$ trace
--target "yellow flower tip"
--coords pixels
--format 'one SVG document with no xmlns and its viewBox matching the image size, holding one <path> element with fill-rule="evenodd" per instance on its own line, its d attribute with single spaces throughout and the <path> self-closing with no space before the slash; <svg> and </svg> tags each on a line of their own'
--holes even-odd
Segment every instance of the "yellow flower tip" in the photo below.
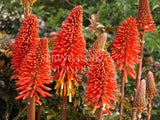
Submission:
<svg viewBox="0 0 160 120">
<path fill-rule="evenodd" d="M 69 89 L 71 89 L 71 83 L 69 86 Z"/>
<path fill-rule="evenodd" d="M 92 114 L 94 114 L 94 111 L 92 111 Z"/>
<path fill-rule="evenodd" d="M 61 89 L 63 89 L 64 83 L 61 84 Z"/>
<path fill-rule="evenodd" d="M 69 97 L 69 102 L 72 102 L 72 94 L 70 92 Z"/>
<path fill-rule="evenodd" d="M 58 88 L 56 91 L 56 94 L 58 94 L 59 90 Z"/>
<path fill-rule="evenodd" d="M 29 0 L 30 4 L 32 5 L 38 0 Z"/>
<path fill-rule="evenodd" d="M 86 104 L 84 104 L 84 106 L 89 106 Z"/>
<path fill-rule="evenodd" d="M 42 105 L 41 101 L 39 104 L 40 105 Z"/>
<path fill-rule="evenodd" d="M 116 109 L 114 108 L 116 107 L 111 107 L 112 110 Z"/>
<path fill-rule="evenodd" d="M 59 88 L 60 86 L 60 85 L 59 81 L 58 81 L 54 88 L 55 89 Z"/>
<path fill-rule="evenodd" d="M 108 109 L 109 109 L 109 107 L 106 103 L 104 106 Z"/>
<path fill-rule="evenodd" d="M 79 85 L 78 83 L 75 84 L 77 88 Z"/>
<path fill-rule="evenodd" d="M 110 109 L 114 110 L 116 108 L 114 106 L 110 106 L 106 104 L 102 106 L 107 107 L 105 108 Z"/>
<path fill-rule="evenodd" d="M 35 101 L 40 105 L 43 105 L 41 104 L 43 103 L 38 100 Z"/>
</svg>

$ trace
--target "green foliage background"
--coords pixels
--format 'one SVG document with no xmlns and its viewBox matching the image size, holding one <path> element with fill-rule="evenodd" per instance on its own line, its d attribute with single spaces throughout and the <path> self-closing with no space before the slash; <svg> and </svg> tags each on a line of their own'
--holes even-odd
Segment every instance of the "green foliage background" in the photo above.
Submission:
<svg viewBox="0 0 160 120">
<path fill-rule="evenodd" d="M 32 13 L 37 15 L 39 22 L 39 33 L 40 37 L 48 37 L 50 32 L 55 31 L 56 33 L 67 16 L 70 10 L 77 5 L 83 5 L 83 20 L 84 36 L 86 40 L 86 46 L 89 51 L 92 44 L 96 39 L 97 37 L 89 27 L 90 23 L 89 19 L 91 15 L 99 13 L 99 24 L 103 25 L 103 30 L 108 27 L 111 28 L 115 28 L 119 26 L 122 21 L 130 16 L 136 17 L 137 12 L 138 8 L 138 0 L 38 0 L 32 7 Z M 0 61 L 0 120 L 26 120 L 26 100 L 20 100 L 16 101 L 14 98 L 17 96 L 17 92 L 15 90 L 15 80 L 11 78 L 12 74 L 11 63 L 11 57 L 12 45 L 9 41 L 10 39 L 14 39 L 19 29 L 24 17 L 23 14 L 23 9 L 19 3 L 19 0 L 0 0 Z M 159 0 L 149 0 L 152 14 L 154 20 L 156 24 L 157 31 L 148 33 L 146 33 L 145 38 L 146 44 L 145 42 L 143 69 L 143 75 L 142 77 L 146 79 L 146 70 L 151 70 L 154 72 L 156 81 L 157 89 L 160 89 L 160 65 L 155 65 L 155 62 L 160 63 L 160 2 Z M 83 80 L 80 84 L 80 87 L 78 88 L 75 96 L 73 96 L 73 102 L 67 104 L 67 120 L 82 120 L 89 119 L 89 116 L 93 120 L 97 117 L 90 112 L 93 106 L 85 107 L 84 90 L 85 85 L 86 87 L 86 82 L 87 76 L 83 75 Z M 54 89 L 51 92 L 52 96 L 51 98 L 42 98 L 43 103 L 42 107 L 37 105 L 36 106 L 36 115 L 42 109 L 41 120 L 57 120 L 61 119 L 61 98 L 59 95 L 55 95 Z M 123 115 L 124 119 L 130 119 L 131 115 L 132 105 L 132 97 L 129 96 L 134 93 L 135 81 L 129 77 L 129 81 L 125 87 L 125 111 Z M 160 92 L 158 91 L 153 100 L 153 104 L 151 120 L 155 120 L 159 119 L 160 113 Z M 105 118 L 108 119 L 117 120 L 119 116 L 118 113 L 118 104 L 115 104 L 116 108 L 113 112 L 112 117 L 105 113 Z M 117 31 L 109 31 L 108 36 L 108 50 L 110 50 L 110 45 Z M 120 76 L 117 70 L 117 78 L 118 84 L 120 81 Z M 142 116 L 144 118 L 147 116 L 145 111 Z M 55 82 L 49 86 L 54 88 L 55 83 Z"/>
</svg>

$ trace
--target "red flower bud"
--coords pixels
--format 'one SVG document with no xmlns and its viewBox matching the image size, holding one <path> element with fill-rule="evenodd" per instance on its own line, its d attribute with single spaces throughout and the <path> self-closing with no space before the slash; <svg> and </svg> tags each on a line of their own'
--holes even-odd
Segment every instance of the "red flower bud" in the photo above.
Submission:
<svg viewBox="0 0 160 120">
<path fill-rule="evenodd" d="M 148 0 L 139 0 L 138 12 L 136 20 L 137 20 L 137 25 L 139 30 L 143 30 L 154 31 L 151 29 L 155 28 L 155 26 L 151 13 Z"/>
<path fill-rule="evenodd" d="M 12 66 L 15 71 L 14 72 L 14 73 L 18 73 L 22 62 L 24 59 L 26 55 L 31 49 L 33 46 L 34 48 L 36 43 L 37 45 L 38 39 L 38 24 L 37 17 L 34 15 L 30 15 L 26 17 L 21 25 L 21 27 L 18 34 L 17 35 L 16 40 L 15 38 L 15 43 L 13 47 L 12 62 Z M 12 77 L 16 78 L 16 74 L 15 76 Z"/>
<path fill-rule="evenodd" d="M 107 37 L 107 35 L 108 34 L 104 33 L 100 35 L 97 39 L 92 46 L 92 47 L 87 57 L 88 61 L 88 62 L 95 56 L 98 51 L 103 49 L 105 45 Z"/>
</svg>

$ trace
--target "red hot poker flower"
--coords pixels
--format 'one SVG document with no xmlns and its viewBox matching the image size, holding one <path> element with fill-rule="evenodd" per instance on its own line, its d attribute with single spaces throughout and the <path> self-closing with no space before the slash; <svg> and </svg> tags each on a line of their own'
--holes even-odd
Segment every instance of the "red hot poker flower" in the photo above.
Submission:
<svg viewBox="0 0 160 120">
<path fill-rule="evenodd" d="M 128 72 L 130 76 L 134 79 L 135 79 L 136 74 L 134 70 L 131 66 L 139 63 L 139 61 L 140 45 L 138 40 L 139 34 L 137 28 L 135 19 L 133 17 L 129 17 L 128 19 L 123 21 L 120 27 L 118 28 L 117 33 L 113 41 L 112 46 L 112 57 L 115 62 L 116 62 L 117 66 L 117 69 L 118 67 L 121 72 L 122 68 L 124 70 L 125 80 L 127 83 L 127 77 L 126 72 Z"/>
<path fill-rule="evenodd" d="M 56 90 L 57 88 L 57 92 L 58 94 L 60 88 L 60 94 L 61 96 L 63 92 L 63 88 L 66 88 L 67 86 L 67 92 L 66 92 L 70 99 L 68 100 L 71 101 L 71 94 L 74 94 L 74 90 L 72 82 L 72 79 L 76 86 L 78 85 L 78 82 L 76 80 L 77 78 L 80 82 L 81 80 L 81 78 L 75 73 L 78 72 L 83 72 L 82 70 L 85 63 L 84 61 L 86 49 L 85 48 L 85 41 L 83 37 L 82 26 L 82 8 L 81 6 L 77 6 L 70 11 L 70 13 L 66 19 L 63 23 L 55 39 L 53 44 L 53 48 L 51 53 L 52 55 L 52 59 L 51 63 L 52 67 L 52 70 L 56 72 L 53 76 L 53 79 L 55 79 L 58 77 L 59 77 L 57 83 L 55 87 Z M 66 83 L 64 87 L 64 78 L 67 77 L 68 79 L 67 85 Z"/>
<path fill-rule="evenodd" d="M 94 113 L 98 107 L 99 108 L 101 105 L 105 106 L 106 111 L 110 114 L 111 114 L 110 110 L 108 109 L 110 108 L 114 109 L 114 107 L 110 102 L 110 100 L 115 101 L 119 100 L 118 99 L 118 98 L 114 96 L 118 94 L 116 92 L 117 85 L 115 77 L 115 69 L 114 64 L 110 55 L 107 51 L 102 51 L 102 50 L 98 52 L 97 53 L 92 60 L 89 66 L 89 70 L 87 72 L 88 76 L 87 83 L 88 86 L 84 89 L 88 92 L 86 92 L 86 97 L 84 98 L 88 99 L 88 103 L 85 105 L 95 104 L 94 108 L 92 112 Z"/>
<path fill-rule="evenodd" d="M 26 55 L 32 47 L 36 46 L 35 45 L 38 41 L 38 24 L 37 17 L 34 15 L 31 15 L 27 16 L 24 20 L 24 21 L 21 25 L 21 27 L 18 34 L 17 35 L 16 39 L 15 40 L 15 44 L 14 44 L 12 57 L 13 57 L 12 61 L 12 65 L 13 69 L 15 69 L 14 73 L 18 73 L 22 62 L 24 59 Z M 16 78 L 16 75 L 12 76 L 15 78 Z"/>
<path fill-rule="evenodd" d="M 154 31 L 151 29 L 155 28 L 155 26 L 151 13 L 148 0 L 139 0 L 139 4 L 138 9 L 137 20 L 136 18 L 137 22 L 137 25 L 139 30 L 141 30 Z"/>
<path fill-rule="evenodd" d="M 50 94 L 45 91 L 46 90 L 51 90 L 51 88 L 45 86 L 44 84 L 48 84 L 52 82 L 51 80 L 50 82 L 50 66 L 48 48 L 48 42 L 47 38 L 41 38 L 38 42 L 36 47 L 32 48 L 29 52 L 25 57 L 23 62 L 22 63 L 19 72 L 20 73 L 16 76 L 20 79 L 16 81 L 16 85 L 19 86 L 16 90 L 20 90 L 22 91 L 18 94 L 20 95 L 16 97 L 16 99 L 20 99 L 21 98 L 25 99 L 29 96 L 31 97 L 35 94 L 36 100 L 40 105 L 39 97 L 40 98 L 38 94 L 42 95 L 43 97 L 50 96 L 51 96 Z"/>
</svg>

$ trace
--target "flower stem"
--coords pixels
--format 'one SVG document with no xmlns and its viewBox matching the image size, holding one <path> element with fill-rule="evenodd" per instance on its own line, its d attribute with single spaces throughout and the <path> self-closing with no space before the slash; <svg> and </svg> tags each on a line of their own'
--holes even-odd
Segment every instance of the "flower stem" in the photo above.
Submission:
<svg viewBox="0 0 160 120">
<path fill-rule="evenodd" d="M 89 115 L 87 110 L 86 119 L 87 120 L 91 120 L 90 116 Z"/>
<path fill-rule="evenodd" d="M 30 95 L 27 100 L 27 120 L 35 120 L 35 96 L 30 97 Z"/>
<path fill-rule="evenodd" d="M 64 94 L 64 91 L 67 91 L 67 87 L 65 88 L 66 90 L 63 89 L 62 102 L 62 120 L 66 120 L 67 114 L 67 93 Z M 65 84 L 67 84 L 67 80 L 65 78 L 64 81 L 64 86 L 68 86 Z"/>
<path fill-rule="evenodd" d="M 137 93 L 138 85 L 139 87 L 141 77 L 142 69 L 142 64 L 143 54 L 144 42 L 145 30 L 143 30 L 141 34 L 141 45 L 140 52 L 141 50 L 140 55 L 140 61 L 138 65 L 137 73 L 136 84 L 136 88 L 134 97 L 134 101 L 135 101 Z M 137 108 L 133 107 L 132 112 L 132 120 L 135 120 L 136 114 L 136 109 Z"/>
<path fill-rule="evenodd" d="M 121 77 L 121 97 L 120 110 L 120 115 L 121 115 L 119 120 L 122 120 L 123 108 L 123 102 L 122 104 L 124 97 L 124 89 L 125 79 L 124 74 L 124 70 L 122 70 Z"/>
<path fill-rule="evenodd" d="M 148 108 L 148 112 L 147 119 L 145 120 L 150 120 L 151 108 L 151 106 L 153 95 L 149 95 Z"/>
<path fill-rule="evenodd" d="M 136 91 L 137 90 L 140 82 L 140 79 L 141 79 L 141 73 L 142 73 L 142 60 L 143 60 L 144 36 L 145 36 L 145 31 L 143 30 L 141 35 L 141 49 L 140 50 L 141 52 L 140 52 L 140 61 L 138 65 L 138 70 L 137 70 L 137 78 L 136 78 Z M 135 93 L 136 93 L 136 92 Z M 135 95 L 136 95 L 136 94 Z"/>
<path fill-rule="evenodd" d="M 103 120 L 103 108 L 102 103 L 101 105 L 98 112 L 98 120 Z"/>
<path fill-rule="evenodd" d="M 27 100 L 27 120 L 35 120 L 35 96 L 30 97 L 30 95 Z M 25 17 L 29 15 L 29 6 L 30 8 L 29 0 L 27 0 L 25 6 Z"/>
<path fill-rule="evenodd" d="M 41 120 L 42 109 L 42 105 L 39 105 L 38 116 L 38 120 Z"/>
<path fill-rule="evenodd" d="M 29 0 L 27 0 L 25 6 L 25 10 L 24 14 L 25 12 L 25 17 L 29 15 L 29 11 L 30 5 Z"/>
</svg>

